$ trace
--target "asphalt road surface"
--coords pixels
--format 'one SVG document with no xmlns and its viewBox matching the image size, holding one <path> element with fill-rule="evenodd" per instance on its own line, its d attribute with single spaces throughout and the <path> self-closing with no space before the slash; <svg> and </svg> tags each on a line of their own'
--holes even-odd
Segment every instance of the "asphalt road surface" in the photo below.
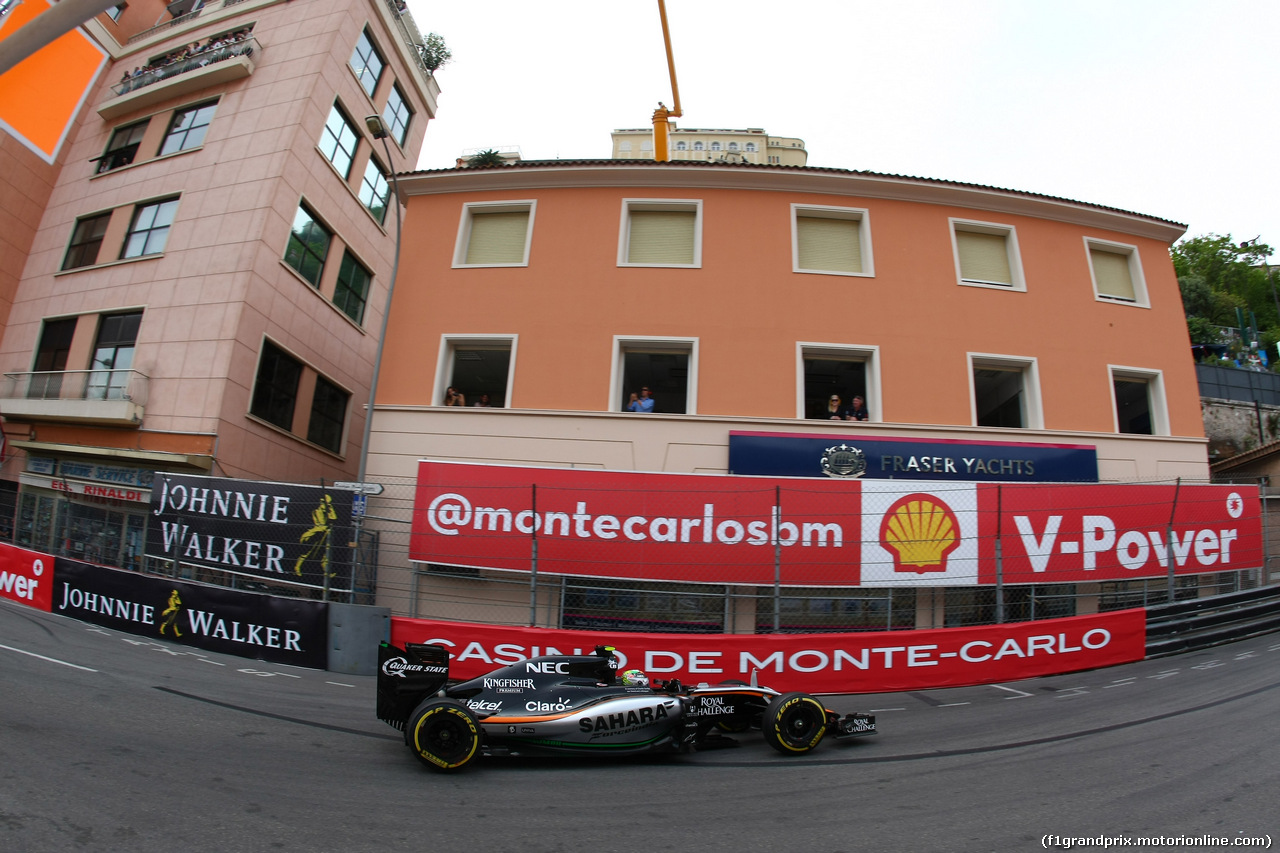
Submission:
<svg viewBox="0 0 1280 853">
<path fill-rule="evenodd" d="M 994 685 L 908 693 L 826 697 L 835 711 L 873 710 L 882 733 L 848 743 L 826 743 L 804 758 L 781 757 L 753 733 L 738 748 L 642 760 L 482 759 L 466 772 L 446 776 L 426 770 L 409 754 L 400 734 L 374 718 L 374 680 L 249 661 L 141 639 L 0 601 L 0 851 L 361 851 L 462 849 L 522 853 L 553 851 L 1025 851 L 1045 849 L 1045 836 L 1113 838 L 1113 850 L 1145 836 L 1280 840 L 1280 634 L 1186 655 L 1089 672 Z M 1237 845 L 1164 845 L 1144 849 L 1222 851 Z"/>
</svg>

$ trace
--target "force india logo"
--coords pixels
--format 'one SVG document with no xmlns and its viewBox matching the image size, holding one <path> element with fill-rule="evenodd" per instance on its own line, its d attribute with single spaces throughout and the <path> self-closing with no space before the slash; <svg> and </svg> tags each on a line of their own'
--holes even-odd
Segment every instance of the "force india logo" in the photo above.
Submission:
<svg viewBox="0 0 1280 853">
<path fill-rule="evenodd" d="M 934 496 L 922 493 L 915 493 L 903 497 L 894 503 L 884 515 L 880 527 L 880 543 L 893 555 L 895 572 L 910 572 L 915 573 L 946 572 L 946 559 L 960 544 L 960 526 L 954 511 L 946 504 Z"/>
</svg>

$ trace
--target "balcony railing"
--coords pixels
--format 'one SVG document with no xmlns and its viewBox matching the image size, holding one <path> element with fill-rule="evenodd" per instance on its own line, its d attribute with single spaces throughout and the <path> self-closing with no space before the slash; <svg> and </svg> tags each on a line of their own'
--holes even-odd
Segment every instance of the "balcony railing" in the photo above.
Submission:
<svg viewBox="0 0 1280 853">
<path fill-rule="evenodd" d="M 0 387 L 0 412 L 10 419 L 62 421 L 135 426 L 141 423 L 144 414 L 150 378 L 134 370 L 114 370 L 50 371 L 5 374 Z"/>
<path fill-rule="evenodd" d="M 406 46 L 410 55 L 425 78 L 431 79 L 432 73 L 427 67 L 422 57 L 420 49 L 423 42 L 423 38 L 412 15 L 409 11 L 404 0 L 385 0 L 386 4 Z"/>
<path fill-rule="evenodd" d="M 251 57 L 261 48 L 255 38 L 250 37 L 214 48 L 208 48 L 181 59 L 175 60 L 159 67 L 135 75 L 111 87 L 113 93 L 119 96 L 194 70 L 198 70 L 235 57 Z"/>
</svg>

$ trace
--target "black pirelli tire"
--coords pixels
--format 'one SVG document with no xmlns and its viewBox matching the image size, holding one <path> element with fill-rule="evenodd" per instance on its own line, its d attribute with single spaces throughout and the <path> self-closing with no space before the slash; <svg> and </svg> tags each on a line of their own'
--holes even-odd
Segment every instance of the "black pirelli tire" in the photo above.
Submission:
<svg viewBox="0 0 1280 853">
<path fill-rule="evenodd" d="M 430 768 L 445 772 L 456 772 L 470 764 L 480 753 L 480 727 L 476 718 L 468 708 L 453 700 L 441 699 L 429 699 L 420 704 L 410 717 L 406 729 L 406 741 L 416 757 Z"/>
<path fill-rule="evenodd" d="M 806 753 L 817 747 L 824 737 L 827 727 L 827 716 L 825 708 L 819 700 L 808 694 L 795 692 L 784 694 L 775 698 L 770 704 L 764 716 L 762 728 L 766 742 L 776 750 L 786 755 L 796 755 Z"/>
</svg>

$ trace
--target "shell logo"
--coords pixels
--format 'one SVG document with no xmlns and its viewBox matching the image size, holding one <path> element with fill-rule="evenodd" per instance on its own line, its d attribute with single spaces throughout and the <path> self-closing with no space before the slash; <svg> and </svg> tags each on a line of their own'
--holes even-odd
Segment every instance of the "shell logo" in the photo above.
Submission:
<svg viewBox="0 0 1280 853">
<path fill-rule="evenodd" d="M 894 555 L 894 571 L 921 573 L 946 572 L 946 559 L 960 544 L 960 526 L 956 515 L 948 505 L 932 495 L 917 493 L 901 497 L 884 514 L 880 529 L 880 543 Z"/>
</svg>

